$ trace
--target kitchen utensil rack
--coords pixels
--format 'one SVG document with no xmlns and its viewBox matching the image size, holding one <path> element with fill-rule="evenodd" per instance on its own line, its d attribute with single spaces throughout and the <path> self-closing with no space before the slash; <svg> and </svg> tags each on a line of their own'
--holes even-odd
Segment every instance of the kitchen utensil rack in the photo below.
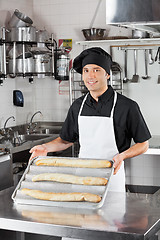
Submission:
<svg viewBox="0 0 160 240">
<path fill-rule="evenodd" d="M 49 76 L 54 77 L 54 51 L 55 47 L 57 47 L 54 39 L 53 38 L 53 34 L 51 34 L 51 36 L 47 41 L 43 42 L 40 43 L 36 41 L 14 41 L 8 40 L 6 34 L 7 36 L 8 30 L 4 27 L 3 26 L 0 42 L 0 51 L 1 55 L 0 62 L 0 85 L 3 85 L 3 80 L 9 77 L 13 78 L 18 77 L 24 77 L 22 78 L 28 77 L 33 79 L 34 76 L 38 76 L 43 74 L 43 76 Z M 37 47 L 39 43 L 40 45 L 41 43 L 41 46 L 48 48 L 50 58 L 51 65 L 50 63 L 49 71 L 43 72 L 32 71 L 26 72 L 25 70 L 25 66 L 27 63 L 26 61 L 27 59 L 25 55 L 25 49 L 28 47 Z M 18 72 L 18 70 L 16 73 L 16 59 L 17 61 L 16 54 L 16 48 L 21 45 L 22 47 L 22 60 L 21 58 L 22 64 L 22 71 Z M 11 49 L 9 48 L 13 48 L 13 64 L 12 71 L 10 71 L 8 64 L 10 59 L 8 53 L 8 49 Z"/>
</svg>

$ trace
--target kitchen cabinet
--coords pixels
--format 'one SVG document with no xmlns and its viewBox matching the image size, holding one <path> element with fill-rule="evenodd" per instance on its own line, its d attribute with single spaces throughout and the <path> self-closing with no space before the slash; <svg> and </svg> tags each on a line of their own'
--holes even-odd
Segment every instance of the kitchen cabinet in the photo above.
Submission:
<svg viewBox="0 0 160 240">
<path fill-rule="evenodd" d="M 125 160 L 126 180 L 126 185 L 128 190 L 134 192 L 149 193 L 153 193 L 160 189 L 160 174 L 159 176 L 160 168 L 160 136 L 153 136 L 149 141 L 149 149 L 144 154 L 131 158 Z"/>
<path fill-rule="evenodd" d="M 13 186 L 13 180 L 12 163 L 12 159 L 11 154 L 10 154 L 6 152 L 2 152 L 1 150 L 0 155 L 0 191 L 2 190 L 10 187 Z"/>
</svg>

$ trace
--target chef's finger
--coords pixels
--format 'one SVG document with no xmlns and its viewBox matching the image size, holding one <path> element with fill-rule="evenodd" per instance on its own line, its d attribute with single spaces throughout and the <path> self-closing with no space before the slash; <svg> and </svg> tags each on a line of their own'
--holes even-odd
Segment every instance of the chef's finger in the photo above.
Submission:
<svg viewBox="0 0 160 240">
<path fill-rule="evenodd" d="M 114 170 L 114 174 L 113 172 L 114 175 L 117 174 L 117 173 L 121 166 L 121 164 L 119 164 Z"/>
<path fill-rule="evenodd" d="M 37 157 L 37 155 L 34 151 L 29 159 L 29 162 L 31 160 L 35 157 Z"/>
<path fill-rule="evenodd" d="M 33 146 L 35 147 L 31 148 L 29 152 L 32 153 L 37 150 L 37 146 Z"/>
</svg>

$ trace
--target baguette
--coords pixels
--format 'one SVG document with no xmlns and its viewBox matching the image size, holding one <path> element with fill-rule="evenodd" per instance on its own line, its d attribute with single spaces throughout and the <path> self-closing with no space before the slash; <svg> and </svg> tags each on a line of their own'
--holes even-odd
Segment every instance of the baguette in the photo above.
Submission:
<svg viewBox="0 0 160 240">
<path fill-rule="evenodd" d="M 45 192 L 38 190 L 34 190 L 25 188 L 21 190 L 22 193 L 37 199 L 53 201 L 57 201 L 64 202 L 62 201 L 71 202 L 82 202 L 80 201 L 92 202 L 97 203 L 101 201 L 101 197 L 99 195 L 88 193 L 81 193 L 77 192 L 67 193 L 59 193 L 49 192 Z"/>
<path fill-rule="evenodd" d="M 55 158 L 50 158 L 46 159 L 44 158 L 39 160 L 34 163 L 38 166 L 42 165 L 53 166 L 73 167 L 86 168 L 107 168 L 111 167 L 111 162 L 107 160 L 82 160 L 78 159 L 76 160 L 72 159 L 68 160 L 69 159 Z"/>
<path fill-rule="evenodd" d="M 72 175 L 67 174 L 55 173 L 41 173 L 43 174 L 35 175 L 32 179 L 33 182 L 42 181 L 52 181 L 64 183 L 68 183 L 84 185 L 100 185 L 102 186 L 107 184 L 107 179 L 98 177 L 84 177 Z"/>
</svg>

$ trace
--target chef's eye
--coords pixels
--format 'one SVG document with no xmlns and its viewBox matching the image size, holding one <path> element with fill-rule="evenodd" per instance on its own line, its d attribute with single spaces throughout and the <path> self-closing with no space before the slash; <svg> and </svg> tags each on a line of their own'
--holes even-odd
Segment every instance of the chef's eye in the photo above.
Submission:
<svg viewBox="0 0 160 240">
<path fill-rule="evenodd" d="M 101 70 L 97 69 L 94 69 L 94 72 L 99 72 Z"/>
<path fill-rule="evenodd" d="M 88 72 L 88 69 L 83 69 L 83 72 Z"/>
</svg>

